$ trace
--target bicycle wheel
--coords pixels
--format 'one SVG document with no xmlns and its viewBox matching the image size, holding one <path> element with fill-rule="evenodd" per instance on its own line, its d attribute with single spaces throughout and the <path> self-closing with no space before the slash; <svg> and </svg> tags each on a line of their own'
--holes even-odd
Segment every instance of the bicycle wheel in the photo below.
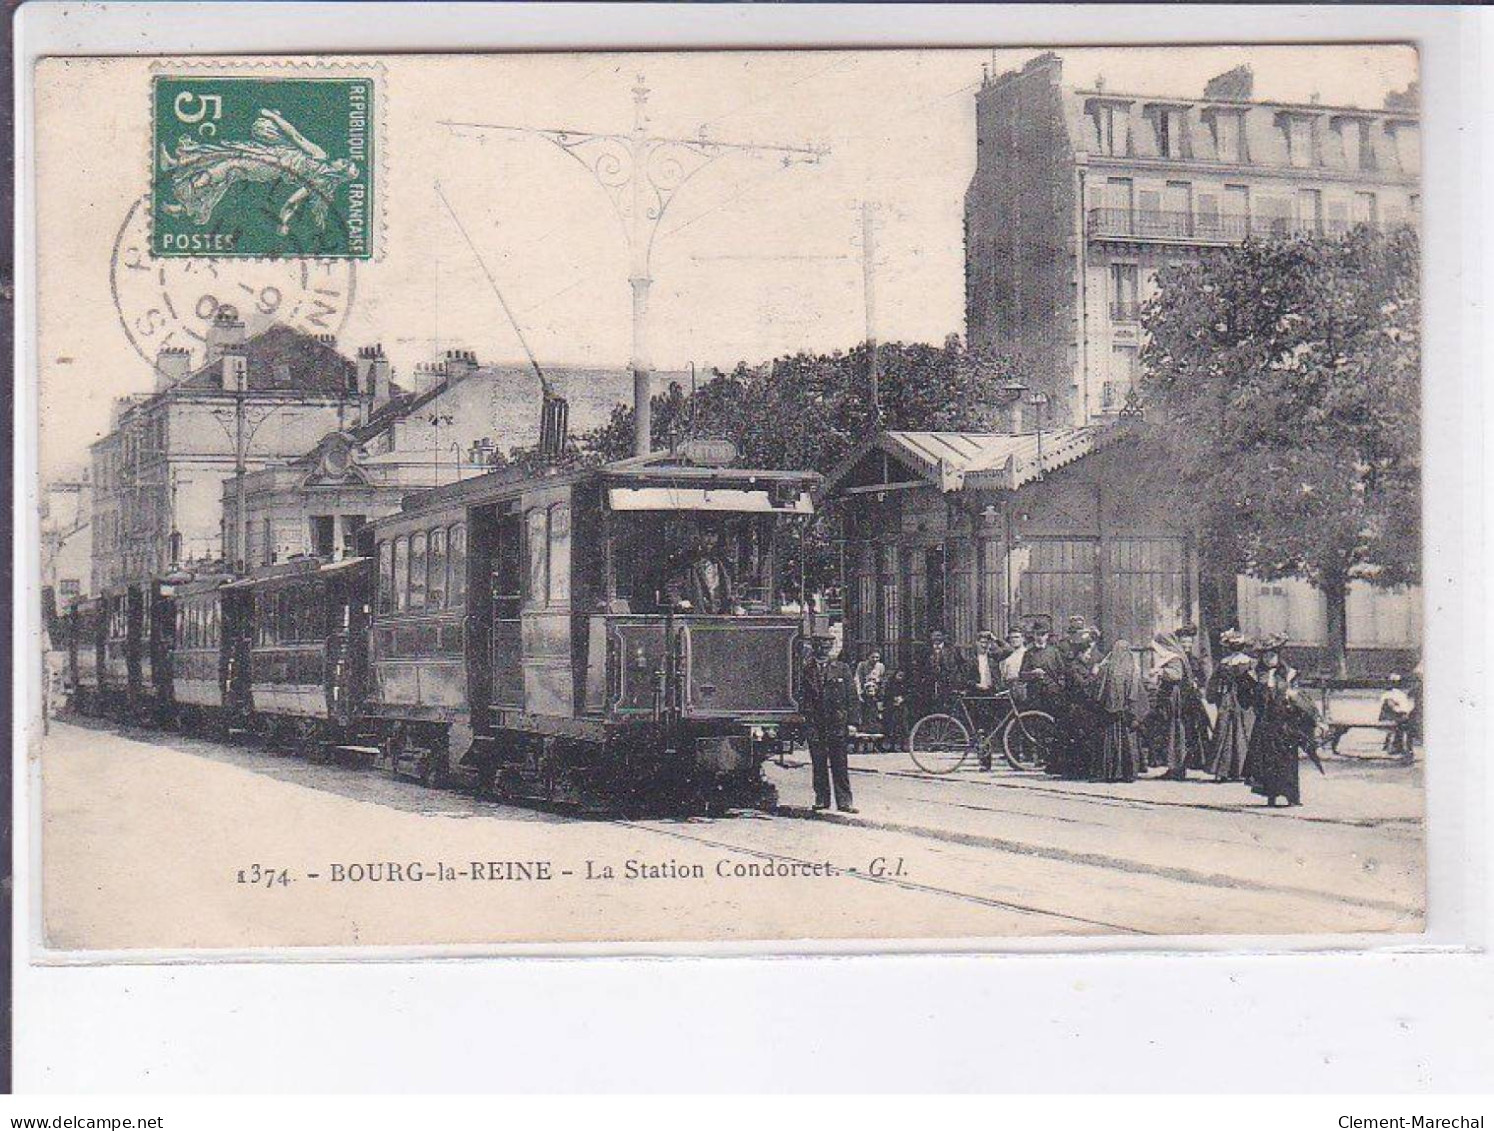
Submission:
<svg viewBox="0 0 1494 1131">
<path fill-rule="evenodd" d="M 1005 759 L 1012 768 L 1024 771 L 1041 769 L 1057 745 L 1057 728 L 1054 718 L 1045 712 L 1031 710 L 1016 712 L 1006 723 L 1002 738 Z"/>
<path fill-rule="evenodd" d="M 958 768 L 964 761 L 971 747 L 971 738 L 967 729 L 959 719 L 946 714 L 931 714 L 921 719 L 914 725 L 909 737 L 909 753 L 918 768 L 930 774 L 947 774 Z"/>
</svg>

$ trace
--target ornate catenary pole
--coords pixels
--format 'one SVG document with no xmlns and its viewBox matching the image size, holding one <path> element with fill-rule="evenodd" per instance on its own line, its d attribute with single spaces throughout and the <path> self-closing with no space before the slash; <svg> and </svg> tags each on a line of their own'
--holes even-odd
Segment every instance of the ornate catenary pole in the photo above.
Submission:
<svg viewBox="0 0 1494 1131">
<path fill-rule="evenodd" d="M 678 191 L 699 171 L 729 152 L 780 155 L 785 166 L 797 163 L 816 163 L 829 152 L 823 147 L 721 142 L 707 138 L 703 129 L 697 138 L 655 136 L 648 132 L 647 102 L 649 91 L 641 74 L 633 88 L 634 114 L 632 130 L 624 134 L 453 121 L 441 123 L 455 130 L 493 130 L 532 134 L 545 138 L 580 163 L 606 192 L 629 243 L 629 279 L 632 301 L 631 350 L 630 363 L 634 386 L 634 451 L 639 456 L 651 452 L 651 389 L 652 363 L 648 346 L 648 304 L 651 285 L 651 252 L 662 218 Z"/>
</svg>

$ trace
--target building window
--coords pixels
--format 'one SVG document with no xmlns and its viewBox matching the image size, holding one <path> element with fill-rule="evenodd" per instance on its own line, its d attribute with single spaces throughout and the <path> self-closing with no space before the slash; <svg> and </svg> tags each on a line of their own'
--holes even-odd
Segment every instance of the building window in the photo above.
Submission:
<svg viewBox="0 0 1494 1131">
<path fill-rule="evenodd" d="M 266 517 L 262 519 L 262 565 L 274 564 L 275 556 L 272 543 L 272 527 L 270 518 Z"/>
<path fill-rule="evenodd" d="M 333 555 L 335 546 L 335 515 L 312 515 L 311 520 L 311 531 L 312 553 L 319 557 L 329 558 Z"/>
<path fill-rule="evenodd" d="M 350 557 L 356 554 L 356 539 L 358 534 L 367 523 L 367 516 L 360 514 L 342 515 L 342 524 L 343 532 L 342 547 L 344 556 Z"/>
<path fill-rule="evenodd" d="M 1289 114 L 1283 116 L 1281 127 L 1286 141 L 1288 164 L 1295 167 L 1308 167 L 1315 164 L 1313 129 L 1313 119 L 1305 115 Z"/>
<path fill-rule="evenodd" d="M 1191 235 L 1193 226 L 1192 207 L 1192 186 L 1190 182 L 1169 181 L 1165 187 L 1163 197 L 1163 220 L 1166 227 L 1165 234 L 1173 236 L 1185 237 Z"/>
<path fill-rule="evenodd" d="M 1139 316 L 1139 266 L 1134 263 L 1112 263 L 1110 267 L 1110 318 L 1112 322 L 1136 322 Z"/>
<path fill-rule="evenodd" d="M 1356 225 L 1361 224 L 1377 225 L 1379 217 L 1377 195 L 1373 192 L 1356 192 L 1354 196 L 1353 209 L 1353 221 Z"/>
<path fill-rule="evenodd" d="M 1107 155 L 1126 155 L 1128 148 L 1128 124 L 1129 112 L 1127 106 L 1101 102 L 1097 102 L 1090 105 L 1090 114 L 1095 124 L 1097 148 L 1100 153 Z"/>
<path fill-rule="evenodd" d="M 1101 406 L 1102 411 L 1113 412 L 1124 407 L 1127 395 L 1135 386 L 1138 373 L 1138 347 L 1134 345 L 1117 345 L 1112 348 L 1110 378 L 1103 384 Z"/>
<path fill-rule="evenodd" d="M 1170 158 L 1185 158 L 1189 156 L 1186 135 L 1186 124 L 1183 111 L 1177 108 L 1162 107 L 1157 109 L 1154 116 L 1158 156 Z"/>
<path fill-rule="evenodd" d="M 1297 195 L 1297 220 L 1298 230 L 1313 235 L 1321 234 L 1323 230 L 1323 207 L 1321 190 L 1312 189 L 1300 189 Z"/>
<path fill-rule="evenodd" d="M 1213 127 L 1217 159 L 1223 162 L 1238 164 L 1244 163 L 1245 159 L 1242 141 L 1242 116 L 1239 112 L 1218 111 L 1213 114 Z"/>
<path fill-rule="evenodd" d="M 1339 130 L 1343 145 L 1346 169 L 1357 171 L 1371 171 L 1377 167 L 1371 135 L 1371 123 L 1365 120 L 1354 118 L 1347 118 L 1340 121 Z"/>
<path fill-rule="evenodd" d="M 79 597 L 81 591 L 80 580 L 73 578 L 65 578 L 59 580 L 58 593 L 63 600 Z"/>
</svg>

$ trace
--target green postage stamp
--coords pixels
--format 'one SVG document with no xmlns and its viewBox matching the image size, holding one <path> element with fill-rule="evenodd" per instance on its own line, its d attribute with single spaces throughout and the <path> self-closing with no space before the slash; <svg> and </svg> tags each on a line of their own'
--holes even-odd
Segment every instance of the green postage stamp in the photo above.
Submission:
<svg viewBox="0 0 1494 1131">
<path fill-rule="evenodd" d="M 290 258 L 372 258 L 375 239 L 375 82 L 368 77 L 157 76 L 153 80 L 152 253 L 164 257 Z"/>
</svg>

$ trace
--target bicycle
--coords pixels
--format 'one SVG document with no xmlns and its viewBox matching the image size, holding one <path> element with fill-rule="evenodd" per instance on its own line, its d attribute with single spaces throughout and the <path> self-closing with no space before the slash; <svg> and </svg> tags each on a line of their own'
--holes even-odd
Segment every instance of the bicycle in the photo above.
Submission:
<svg viewBox="0 0 1494 1131">
<path fill-rule="evenodd" d="M 959 716 L 938 711 L 922 717 L 910 731 L 908 745 L 910 756 L 919 769 L 931 774 L 948 774 L 958 769 L 972 753 L 984 749 L 989 755 L 999 736 L 1005 761 L 1014 769 L 1024 771 L 1040 769 L 1057 743 L 1057 727 L 1054 718 L 1046 712 L 1019 708 L 1010 689 L 979 695 L 958 694 L 955 701 Z M 994 725 L 983 732 L 975 723 L 968 708 L 968 700 L 996 701 L 1006 709 Z"/>
</svg>

